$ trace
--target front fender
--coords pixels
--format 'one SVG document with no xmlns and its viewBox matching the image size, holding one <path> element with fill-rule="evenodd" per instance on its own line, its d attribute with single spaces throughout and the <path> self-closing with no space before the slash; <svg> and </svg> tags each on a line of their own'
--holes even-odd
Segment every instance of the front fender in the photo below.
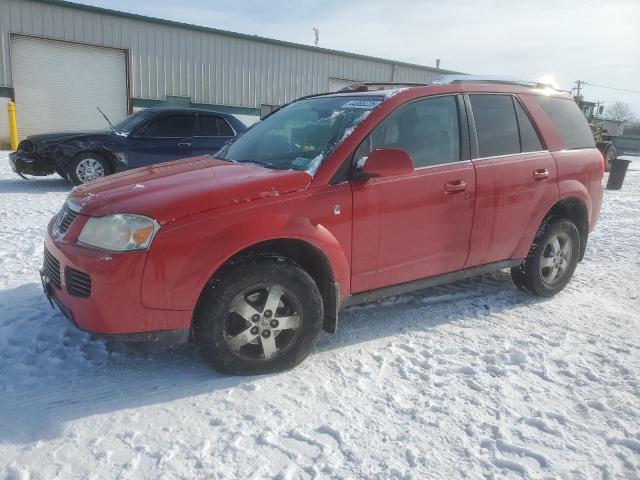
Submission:
<svg viewBox="0 0 640 480">
<path fill-rule="evenodd" d="M 225 225 L 213 233 L 204 225 L 186 225 L 173 229 L 158 236 L 149 255 L 145 269 L 142 291 L 142 303 L 149 308 L 163 308 L 177 310 L 193 310 L 204 287 L 218 269 L 234 256 L 250 247 L 266 241 L 282 239 L 292 239 L 304 241 L 320 250 L 326 257 L 330 265 L 334 281 L 340 284 L 340 292 L 349 292 L 349 267 L 346 254 L 343 247 L 331 230 L 322 224 L 312 222 L 309 218 L 281 213 L 261 213 L 243 212 L 242 218 Z M 237 219 L 240 215 L 226 215 Z"/>
</svg>

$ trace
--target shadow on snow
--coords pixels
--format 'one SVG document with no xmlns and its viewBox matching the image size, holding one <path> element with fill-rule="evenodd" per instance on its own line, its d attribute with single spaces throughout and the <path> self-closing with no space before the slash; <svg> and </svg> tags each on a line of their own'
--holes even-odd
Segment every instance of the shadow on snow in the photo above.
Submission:
<svg viewBox="0 0 640 480">
<path fill-rule="evenodd" d="M 44 298 L 39 284 L 31 283 L 0 292 L 0 335 L 6 346 L 0 350 L 0 443 L 24 443 L 58 437 L 65 422 L 93 415 L 166 402 L 195 395 L 233 388 L 254 382 L 258 377 L 224 376 L 214 371 L 201 360 L 194 345 L 163 346 L 144 344 L 130 345 L 93 340 L 70 324 L 58 309 L 52 310 Z M 482 319 L 489 315 L 535 301 L 515 290 L 507 274 L 501 272 L 364 305 L 349 308 L 341 312 L 339 331 L 333 335 L 322 334 L 315 352 L 321 353 L 368 341 L 410 332 L 427 331 L 443 324 L 471 318 Z M 307 362 L 314 362 L 313 353 Z"/>
</svg>

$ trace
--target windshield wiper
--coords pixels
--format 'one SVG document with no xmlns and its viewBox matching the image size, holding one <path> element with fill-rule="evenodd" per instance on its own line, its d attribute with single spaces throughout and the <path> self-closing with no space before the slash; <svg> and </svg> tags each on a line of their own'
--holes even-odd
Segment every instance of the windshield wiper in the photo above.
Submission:
<svg viewBox="0 0 640 480">
<path fill-rule="evenodd" d="M 266 167 L 279 170 L 285 170 L 289 169 L 289 167 L 285 167 L 268 161 L 250 159 L 252 160 L 238 160 L 235 162 L 240 163 L 252 163 L 257 165 Z"/>
</svg>

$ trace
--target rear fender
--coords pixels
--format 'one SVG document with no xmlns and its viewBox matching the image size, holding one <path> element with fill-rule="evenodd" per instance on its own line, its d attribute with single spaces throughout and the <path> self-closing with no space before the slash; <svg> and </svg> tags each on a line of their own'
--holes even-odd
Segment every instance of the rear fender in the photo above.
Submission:
<svg viewBox="0 0 640 480">
<path fill-rule="evenodd" d="M 524 258 L 528 255 L 536 235 L 545 218 L 548 216 L 553 207 L 565 200 L 576 199 L 585 204 L 587 208 L 587 217 L 590 223 L 592 209 L 591 204 L 591 199 L 585 186 L 580 182 L 576 180 L 564 180 L 558 183 L 560 191 L 560 197 L 551 205 L 543 206 L 536 210 L 538 213 L 530 222 L 527 228 L 527 235 L 521 239 L 515 253 L 514 258 Z"/>
</svg>

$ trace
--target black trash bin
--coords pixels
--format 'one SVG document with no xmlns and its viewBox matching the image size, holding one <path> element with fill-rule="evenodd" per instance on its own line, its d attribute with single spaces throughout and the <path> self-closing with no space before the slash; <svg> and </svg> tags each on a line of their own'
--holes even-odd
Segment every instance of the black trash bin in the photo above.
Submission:
<svg viewBox="0 0 640 480">
<path fill-rule="evenodd" d="M 621 190 L 624 180 L 628 167 L 631 162 L 630 160 L 616 159 L 612 160 L 612 165 L 606 187 L 609 190 Z"/>
</svg>

